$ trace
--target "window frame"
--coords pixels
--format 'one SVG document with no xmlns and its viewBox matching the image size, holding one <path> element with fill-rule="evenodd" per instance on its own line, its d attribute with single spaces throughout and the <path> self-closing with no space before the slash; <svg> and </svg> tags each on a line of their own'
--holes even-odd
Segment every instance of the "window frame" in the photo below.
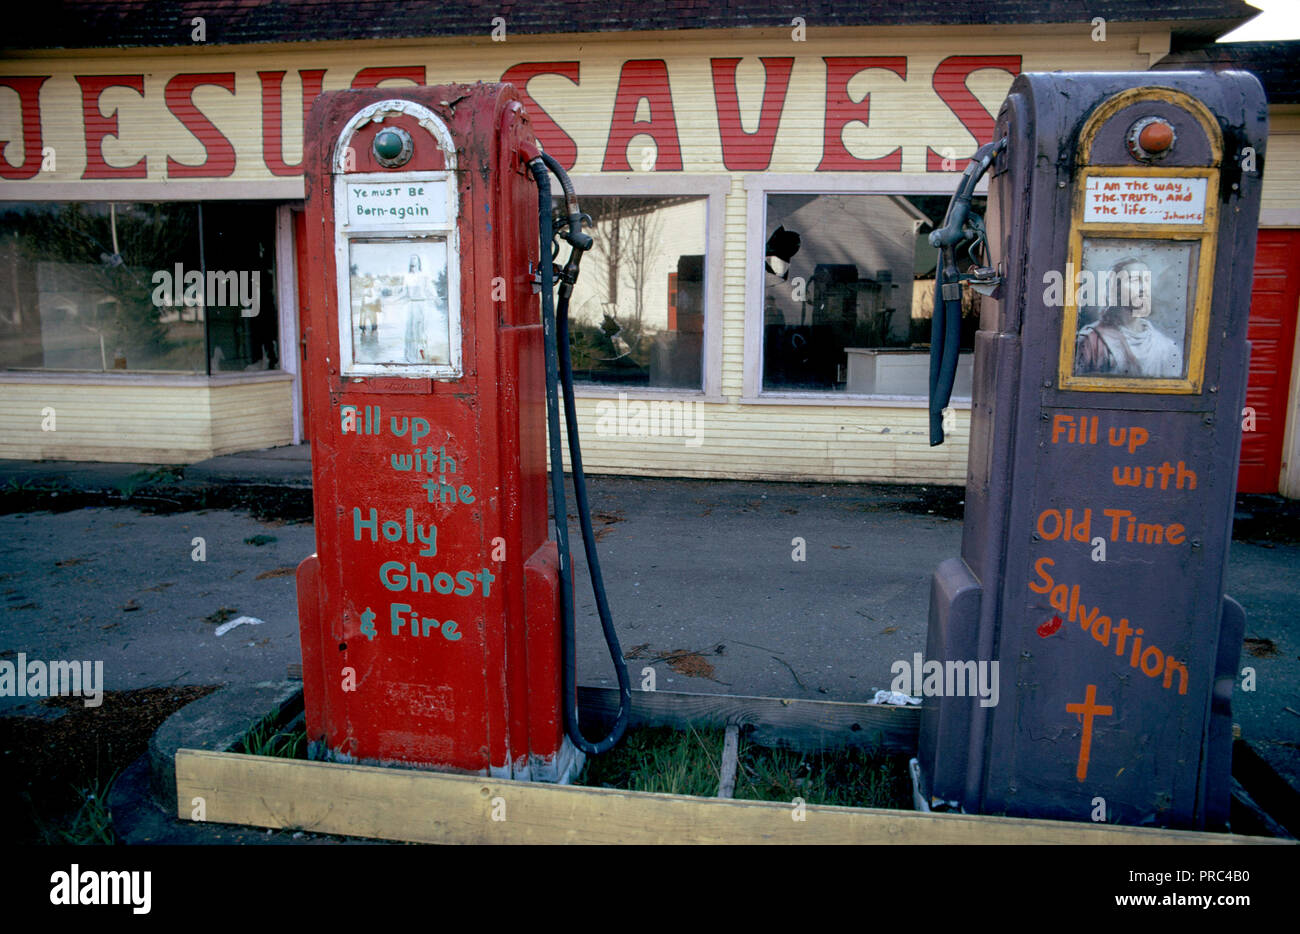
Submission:
<svg viewBox="0 0 1300 934">
<path fill-rule="evenodd" d="M 614 386 L 585 382 L 575 383 L 575 396 L 579 398 L 616 399 L 622 396 L 629 399 L 688 399 L 722 403 L 722 346 L 724 281 L 726 196 L 731 193 L 733 176 L 729 174 L 708 174 L 607 173 L 595 175 L 571 175 L 580 206 L 583 198 L 621 195 L 635 197 L 705 195 L 704 330 L 701 389 Z M 577 289 L 583 288 L 580 277 Z"/>
<path fill-rule="evenodd" d="M 928 408 L 928 397 L 802 390 L 763 390 L 762 379 L 765 271 L 763 250 L 766 242 L 768 196 L 784 194 L 854 194 L 887 196 L 952 195 L 959 177 L 959 173 L 806 173 L 756 173 L 744 175 L 743 184 L 746 192 L 745 287 L 742 404 L 844 406 L 906 408 Z M 969 398 L 953 397 L 951 408 L 968 409 L 972 406 Z M 987 196 L 988 182 L 983 178 L 974 191 L 977 196 Z"/>
<path fill-rule="evenodd" d="M 41 383 L 103 385 L 123 384 L 173 386 L 221 385 L 272 380 L 278 377 L 290 377 L 298 389 L 298 302 L 291 215 L 295 202 L 288 186 L 279 183 L 251 184 L 247 189 L 231 186 L 214 190 L 205 183 L 181 183 L 159 186 L 157 182 L 135 183 L 10 183 L 0 183 L 0 201 L 40 203 L 202 203 L 212 201 L 260 201 L 275 209 L 273 229 L 274 283 L 277 299 L 277 339 L 280 350 L 278 367 L 262 371 L 212 371 L 205 324 L 204 368 L 202 372 L 147 370 L 89 370 L 0 367 L 0 384 Z M 300 418 L 295 409 L 294 444 L 299 443 L 301 429 Z M 303 199 L 301 179 L 296 198 Z"/>
</svg>

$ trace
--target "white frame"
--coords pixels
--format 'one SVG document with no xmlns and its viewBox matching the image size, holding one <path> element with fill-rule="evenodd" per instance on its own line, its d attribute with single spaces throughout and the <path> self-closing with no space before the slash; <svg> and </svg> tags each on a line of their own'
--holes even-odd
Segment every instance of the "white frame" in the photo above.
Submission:
<svg viewBox="0 0 1300 934">
<path fill-rule="evenodd" d="M 412 101 L 391 99 L 367 106 L 352 117 L 339 135 L 333 154 L 335 241 L 337 323 L 340 345 L 340 376 L 345 377 L 390 376 L 443 379 L 457 379 L 463 376 L 462 315 L 459 286 L 461 256 L 457 225 L 459 205 L 455 149 L 448 127 L 430 110 Z M 449 364 L 359 363 L 353 359 L 351 318 L 350 245 L 352 240 L 405 242 L 434 239 L 447 241 L 448 312 L 450 352 Z M 444 154 L 446 168 L 442 171 L 345 173 L 346 155 L 355 133 L 368 122 L 381 122 L 388 116 L 400 113 L 413 117 L 436 138 Z M 435 224 L 397 222 L 353 228 L 346 224 L 348 186 L 354 184 L 407 184 L 418 182 L 440 186 L 447 197 L 446 220 Z"/>
<path fill-rule="evenodd" d="M 900 173 L 757 173 L 745 175 L 743 184 L 747 194 L 745 272 L 745 300 L 742 404 L 885 406 L 895 408 L 928 408 L 928 399 L 923 396 L 868 395 L 839 392 L 791 390 L 765 392 L 762 387 L 764 264 L 763 248 L 766 241 L 766 208 L 768 194 L 821 194 L 840 193 L 889 196 L 932 195 L 952 195 L 960 177 L 959 173 L 904 174 Z M 949 407 L 969 410 L 971 399 L 955 397 Z M 976 188 L 976 195 L 987 195 L 987 179 L 983 179 Z"/>
<path fill-rule="evenodd" d="M 729 174 L 628 173 L 617 174 L 608 173 L 597 175 L 571 175 L 580 208 L 583 196 L 624 195 L 634 197 L 701 195 L 706 196 L 704 282 L 704 337 L 702 389 L 606 386 L 586 383 L 575 384 L 575 396 L 582 398 L 615 399 L 621 394 L 630 399 L 688 398 L 703 401 L 722 402 L 723 322 L 726 198 L 731 191 L 733 175 Z M 581 277 L 576 288 L 582 289 Z"/>
<path fill-rule="evenodd" d="M 292 420 L 292 445 L 301 444 L 303 436 L 302 413 L 302 383 L 300 370 L 299 315 L 300 298 L 297 293 L 297 268 L 295 252 L 293 214 L 290 205 L 276 206 L 276 225 L 275 246 L 277 281 L 279 339 L 279 352 L 280 370 L 292 376 L 291 403 L 293 407 Z"/>
</svg>

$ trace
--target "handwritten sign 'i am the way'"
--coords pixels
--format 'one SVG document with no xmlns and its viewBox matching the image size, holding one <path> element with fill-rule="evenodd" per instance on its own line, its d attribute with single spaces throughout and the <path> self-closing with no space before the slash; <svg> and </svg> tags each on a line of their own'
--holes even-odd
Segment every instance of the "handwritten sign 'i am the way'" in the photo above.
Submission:
<svg viewBox="0 0 1300 934">
<path fill-rule="evenodd" d="M 1089 176 L 1085 182 L 1084 223 L 1181 224 L 1204 225 L 1207 181 L 1204 177 L 1183 178 L 1140 176 Z"/>
</svg>

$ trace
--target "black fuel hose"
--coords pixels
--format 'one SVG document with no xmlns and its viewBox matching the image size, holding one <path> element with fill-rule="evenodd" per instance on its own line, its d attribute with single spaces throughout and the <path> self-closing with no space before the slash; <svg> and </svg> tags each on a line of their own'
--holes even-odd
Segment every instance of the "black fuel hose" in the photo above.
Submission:
<svg viewBox="0 0 1300 934">
<path fill-rule="evenodd" d="M 539 187 L 539 225 L 542 316 L 545 351 L 548 431 L 551 486 L 559 563 L 562 612 L 562 671 L 563 709 L 566 735 L 583 754 L 596 755 L 609 751 L 622 737 L 630 719 L 631 689 L 630 680 L 609 610 L 597 556 L 581 458 L 568 341 L 568 313 L 569 294 L 582 248 L 569 239 L 575 252 L 570 257 L 558 314 L 554 302 L 554 272 L 550 253 L 553 234 L 551 218 L 552 196 L 547 164 L 555 171 L 569 196 L 573 189 L 563 169 L 545 154 L 529 161 L 528 165 Z M 566 423 L 575 495 L 588 565 L 602 628 L 619 683 L 619 705 L 617 717 L 608 735 L 593 744 L 580 731 L 577 703 L 574 599 L 561 440 L 557 383 L 563 385 Z M 570 202 L 570 238 L 582 239 L 581 224 L 574 197 Z"/>
<path fill-rule="evenodd" d="M 592 245 L 592 238 L 581 231 L 582 215 L 579 209 L 575 190 L 567 173 L 556 159 L 548 153 L 542 151 L 541 156 L 547 167 L 559 178 L 563 190 L 568 214 L 569 226 L 566 239 L 580 252 L 590 249 Z"/>
<path fill-rule="evenodd" d="M 979 147 L 964 171 L 946 212 L 943 226 L 930 234 L 929 242 L 939 249 L 932 316 L 929 385 L 930 446 L 944 443 L 943 410 L 949 405 L 959 360 L 962 307 L 961 274 L 956 259 L 956 246 L 975 237 L 980 225 L 974 230 L 967 226 L 976 185 L 1007 143 L 1007 137 Z"/>
</svg>

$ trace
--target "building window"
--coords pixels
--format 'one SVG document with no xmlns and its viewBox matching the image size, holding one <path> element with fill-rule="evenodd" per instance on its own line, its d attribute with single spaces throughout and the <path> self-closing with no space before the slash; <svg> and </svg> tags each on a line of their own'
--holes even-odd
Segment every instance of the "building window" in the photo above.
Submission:
<svg viewBox="0 0 1300 934">
<path fill-rule="evenodd" d="M 708 196 L 700 194 L 627 196 L 582 194 L 579 181 L 579 200 L 582 211 L 591 216 L 594 246 L 582 262 L 582 271 L 570 311 L 570 344 L 575 382 L 627 388 L 702 390 L 704 380 Z"/>
<path fill-rule="evenodd" d="M 867 194 L 844 191 L 804 193 L 764 191 L 765 220 L 762 246 L 761 392 L 766 393 L 832 393 L 853 396 L 918 397 L 928 395 L 929 347 L 935 283 L 936 250 L 928 244 L 928 233 L 941 224 L 949 200 L 946 195 Z M 978 318 L 976 298 L 965 294 L 961 346 L 963 353 L 954 396 L 969 396 L 973 345 Z M 985 198 L 977 198 L 975 211 L 983 214 Z"/>
<path fill-rule="evenodd" d="M 279 355 L 275 284 L 275 206 L 265 202 L 79 203 L 35 202 L 0 203 L 0 369 L 205 373 L 278 369 Z"/>
</svg>

